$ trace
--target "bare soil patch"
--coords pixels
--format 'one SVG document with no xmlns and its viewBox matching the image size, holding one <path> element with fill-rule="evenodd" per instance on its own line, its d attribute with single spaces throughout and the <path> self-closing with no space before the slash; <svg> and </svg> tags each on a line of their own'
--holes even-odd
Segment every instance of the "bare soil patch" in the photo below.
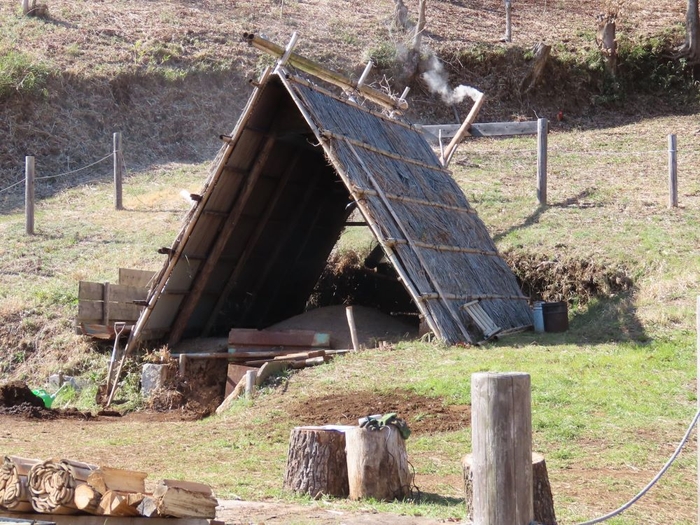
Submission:
<svg viewBox="0 0 700 525">
<path fill-rule="evenodd" d="M 358 419 L 365 416 L 375 414 L 396 413 L 407 422 L 413 433 L 426 434 L 458 430 L 470 426 L 471 410 L 468 405 L 445 405 L 441 398 L 431 398 L 403 390 L 398 390 L 390 393 L 381 393 L 369 391 L 357 391 L 323 396 L 301 401 L 287 407 L 286 411 L 292 419 L 308 425 L 331 424 L 357 424 Z"/>
</svg>

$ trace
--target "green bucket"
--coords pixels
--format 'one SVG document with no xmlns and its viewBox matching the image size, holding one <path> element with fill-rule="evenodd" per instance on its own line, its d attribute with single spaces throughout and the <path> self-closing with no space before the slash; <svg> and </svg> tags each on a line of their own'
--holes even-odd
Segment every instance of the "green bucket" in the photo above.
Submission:
<svg viewBox="0 0 700 525">
<path fill-rule="evenodd" d="M 33 389 L 32 392 L 35 396 L 39 397 L 43 401 L 45 408 L 51 408 L 54 397 L 49 394 L 46 390 L 42 389 Z"/>
</svg>

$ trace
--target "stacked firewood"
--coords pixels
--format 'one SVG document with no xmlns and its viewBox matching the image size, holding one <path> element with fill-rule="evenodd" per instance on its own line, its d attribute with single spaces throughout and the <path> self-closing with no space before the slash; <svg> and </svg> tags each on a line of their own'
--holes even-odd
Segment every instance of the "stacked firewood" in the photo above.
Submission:
<svg viewBox="0 0 700 525">
<path fill-rule="evenodd" d="M 6 456 L 0 469 L 0 508 L 13 512 L 35 512 L 45 514 L 73 514 L 84 513 L 105 516 L 199 518 L 214 518 L 217 501 L 209 486 L 198 483 L 170 480 L 160 480 L 151 493 L 147 492 L 145 482 L 147 474 L 143 472 L 100 466 L 69 460 L 50 460 L 44 461 L 13 456 Z"/>
</svg>

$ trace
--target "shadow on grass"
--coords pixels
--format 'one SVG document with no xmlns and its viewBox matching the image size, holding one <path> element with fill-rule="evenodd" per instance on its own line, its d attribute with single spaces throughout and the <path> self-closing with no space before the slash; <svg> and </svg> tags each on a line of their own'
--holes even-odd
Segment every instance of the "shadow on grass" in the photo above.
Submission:
<svg viewBox="0 0 700 525">
<path fill-rule="evenodd" d="M 598 298 L 593 300 L 584 307 L 569 317 L 569 328 L 566 332 L 552 333 L 525 332 L 517 336 L 522 342 L 536 342 L 540 345 L 555 345 L 569 344 L 580 345 L 601 344 L 617 342 L 630 342 L 645 343 L 651 340 L 638 317 L 634 302 L 637 291 L 633 290 L 610 298 Z"/>
<path fill-rule="evenodd" d="M 449 497 L 434 493 L 420 491 L 419 489 L 414 492 L 416 492 L 416 496 L 413 501 L 417 504 L 423 504 L 438 505 L 447 507 L 464 506 L 465 502 L 464 498 Z"/>
<path fill-rule="evenodd" d="M 574 196 L 566 198 L 565 200 L 538 207 L 535 211 L 525 218 L 523 222 L 519 225 L 514 226 L 504 231 L 493 236 L 494 243 L 506 237 L 515 231 L 523 230 L 539 222 L 541 216 L 551 207 L 568 207 L 589 196 L 591 192 L 591 189 L 585 189 L 578 194 Z"/>
</svg>

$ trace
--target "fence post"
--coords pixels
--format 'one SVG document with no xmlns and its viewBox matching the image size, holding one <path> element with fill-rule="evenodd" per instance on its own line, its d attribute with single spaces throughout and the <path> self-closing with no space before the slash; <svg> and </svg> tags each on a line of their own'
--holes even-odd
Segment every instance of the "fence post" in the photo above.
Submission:
<svg viewBox="0 0 700 525">
<path fill-rule="evenodd" d="M 525 373 L 474 373 L 471 380 L 472 433 L 473 513 L 473 523 L 481 525 L 528 525 L 534 520 L 533 495 L 531 400 L 530 375 Z"/>
<path fill-rule="evenodd" d="M 34 235 L 34 217 L 35 195 L 35 156 L 25 156 L 25 224 L 26 234 L 30 235 Z"/>
<path fill-rule="evenodd" d="M 668 160 L 669 182 L 669 208 L 674 208 L 678 206 L 677 182 L 677 139 L 675 134 L 668 134 Z"/>
<path fill-rule="evenodd" d="M 545 206 L 547 203 L 547 144 L 548 120 L 544 118 L 538 118 L 537 125 L 538 136 L 537 139 L 537 195 L 540 206 Z"/>
<path fill-rule="evenodd" d="M 505 40 L 507 42 L 511 42 L 512 38 L 511 13 L 511 9 L 512 5 L 511 0 L 505 0 L 505 21 L 506 21 Z"/>
<path fill-rule="evenodd" d="M 121 132 L 115 132 L 113 135 L 113 157 L 114 175 L 115 197 L 114 201 L 116 210 L 123 210 L 122 195 L 122 175 L 123 171 L 122 142 Z"/>
</svg>

